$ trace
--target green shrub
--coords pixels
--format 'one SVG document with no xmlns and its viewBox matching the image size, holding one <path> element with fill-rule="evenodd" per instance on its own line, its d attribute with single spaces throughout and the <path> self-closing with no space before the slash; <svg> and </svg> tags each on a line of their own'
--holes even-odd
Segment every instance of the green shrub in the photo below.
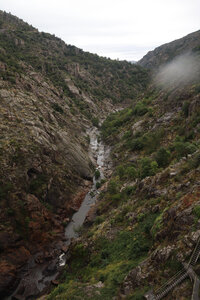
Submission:
<svg viewBox="0 0 200 300">
<path fill-rule="evenodd" d="M 108 185 L 108 192 L 111 194 L 116 194 L 118 192 L 118 188 L 119 189 L 117 180 L 114 179 L 110 180 L 110 181 Z"/>
<path fill-rule="evenodd" d="M 140 222 L 144 220 L 145 216 L 145 214 L 143 213 L 141 213 L 137 215 L 137 221 Z"/>
<path fill-rule="evenodd" d="M 93 126 L 98 127 L 99 125 L 99 119 L 96 117 L 94 117 L 91 119 Z"/>
<path fill-rule="evenodd" d="M 194 215 L 199 219 L 200 217 L 200 205 L 198 205 L 194 207 L 193 210 Z"/>
<path fill-rule="evenodd" d="M 96 180 L 98 180 L 100 178 L 100 174 L 101 175 L 99 170 L 96 170 L 94 175 Z"/>
<path fill-rule="evenodd" d="M 97 225 L 98 225 L 104 221 L 104 216 L 97 216 L 95 219 L 94 224 Z"/>
<path fill-rule="evenodd" d="M 101 186 L 101 183 L 99 182 L 96 183 L 96 187 L 98 190 Z"/>
<path fill-rule="evenodd" d="M 146 176 L 151 176 L 155 175 L 158 169 L 158 165 L 156 161 L 152 161 L 150 158 L 146 157 L 145 157 L 141 159 L 139 163 L 140 165 L 140 177 L 143 178 L 148 177 Z"/>
<path fill-rule="evenodd" d="M 130 166 L 128 167 L 127 167 L 126 171 L 126 175 L 128 178 L 129 179 L 136 179 L 138 174 L 137 173 L 136 169 L 134 168 L 136 167 Z"/>
<path fill-rule="evenodd" d="M 119 201 L 121 198 L 121 194 L 119 193 L 115 193 L 117 194 L 112 194 L 111 196 L 111 200 L 115 202 Z"/>
<path fill-rule="evenodd" d="M 163 168 L 169 165 L 170 159 L 170 151 L 165 149 L 166 148 L 161 147 L 157 152 L 155 156 L 155 159 L 158 164 L 159 167 Z"/>
<path fill-rule="evenodd" d="M 189 162 L 189 166 L 193 168 L 198 168 L 200 165 L 200 153 L 198 153 L 194 155 L 194 158 L 193 156 Z"/>
<path fill-rule="evenodd" d="M 132 140 L 132 141 L 127 144 L 129 144 L 132 151 L 142 150 L 144 148 L 145 144 L 144 139 L 143 137 L 138 137 L 140 138 L 136 138 Z"/>
<path fill-rule="evenodd" d="M 58 112 L 62 114 L 64 113 L 63 109 L 62 108 L 59 104 L 55 103 L 53 103 L 52 106 L 53 109 Z"/>
<path fill-rule="evenodd" d="M 188 117 L 189 108 L 190 102 L 189 101 L 185 101 L 183 104 L 182 109 L 182 111 L 185 117 Z"/>
<path fill-rule="evenodd" d="M 125 169 L 125 166 L 121 165 L 119 165 L 116 169 L 118 175 L 121 180 L 125 175 L 126 171 Z"/>
<path fill-rule="evenodd" d="M 177 158 L 180 158 L 184 156 L 188 156 L 187 155 L 192 153 L 196 151 L 196 146 L 193 144 L 189 142 L 184 142 L 183 138 L 182 138 L 178 136 L 175 141 L 174 144 L 174 146 L 176 153 Z"/>
<path fill-rule="evenodd" d="M 135 115 L 142 116 L 148 112 L 148 109 L 146 105 L 142 102 L 138 102 L 135 106 L 133 111 Z"/>
</svg>

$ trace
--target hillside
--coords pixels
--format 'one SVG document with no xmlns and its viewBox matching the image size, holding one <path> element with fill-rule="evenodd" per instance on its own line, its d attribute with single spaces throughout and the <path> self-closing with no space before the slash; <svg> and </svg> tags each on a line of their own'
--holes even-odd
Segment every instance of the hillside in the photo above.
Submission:
<svg viewBox="0 0 200 300">
<path fill-rule="evenodd" d="M 17 271 L 28 259 L 32 254 L 44 249 L 63 236 L 64 226 L 71 215 L 79 206 L 91 183 L 94 171 L 94 165 L 91 161 L 88 151 L 89 142 L 88 129 L 98 125 L 99 120 L 115 110 L 115 106 L 134 101 L 137 95 L 145 89 L 148 81 L 148 73 L 142 68 L 126 62 L 113 61 L 85 52 L 71 45 L 67 45 L 61 40 L 52 35 L 41 32 L 14 16 L 0 11 L 0 179 L 0 296 L 6 295 L 16 282 Z"/>
<path fill-rule="evenodd" d="M 146 292 L 152 289 L 154 293 L 183 267 L 183 263 L 188 263 L 200 235 L 200 125 L 200 35 L 195 41 L 195 68 L 191 77 L 185 76 L 187 69 L 183 63 L 177 65 L 177 51 L 173 54 L 167 64 L 157 74 L 157 80 L 153 77 L 150 85 L 143 94 L 139 95 L 136 101 L 124 110 L 109 115 L 101 127 L 102 137 L 106 143 L 111 145 L 114 168 L 111 178 L 101 186 L 99 201 L 92 209 L 81 232 L 81 236 L 71 247 L 68 261 L 58 287 L 53 290 L 48 299 L 115 299 L 143 299 Z M 193 284 L 188 277 L 168 293 L 163 299 L 191 299 Z M 164 60 L 158 58 L 165 57 L 165 45 L 159 48 L 159 56 L 154 52 L 154 58 L 163 64 Z M 173 75 L 173 80 L 166 75 L 171 67 L 173 71 L 176 65 L 176 76 Z M 200 265 L 198 261 L 192 269 L 200 276 Z M 187 45 L 187 50 L 194 51 L 194 44 Z M 194 65 L 193 57 L 189 56 L 190 67 Z M 150 66 L 151 60 L 146 58 L 145 66 Z M 182 39 L 183 45 L 188 40 L 188 36 Z M 175 42 L 171 42 L 167 48 L 172 48 Z M 185 54 L 185 48 L 178 53 Z M 194 33 L 190 37 L 198 35 Z"/>
<path fill-rule="evenodd" d="M 153 51 L 149 51 L 138 63 L 140 65 L 146 68 L 153 69 L 157 68 L 169 62 L 175 57 L 190 52 L 194 52 L 198 50 L 199 48 L 200 30 L 199 30 L 184 37 L 169 43 L 163 45 L 158 47 L 154 50 Z"/>
</svg>

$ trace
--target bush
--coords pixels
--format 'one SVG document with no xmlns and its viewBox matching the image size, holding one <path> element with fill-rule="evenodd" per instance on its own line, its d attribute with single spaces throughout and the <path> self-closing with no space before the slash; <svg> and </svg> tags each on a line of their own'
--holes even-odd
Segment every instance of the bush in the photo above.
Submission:
<svg viewBox="0 0 200 300">
<path fill-rule="evenodd" d="M 130 147 L 132 151 L 142 150 L 144 147 L 145 146 L 144 139 L 143 137 L 138 137 L 140 138 L 136 138 L 132 140 L 129 144 L 130 144 Z"/>
<path fill-rule="evenodd" d="M 99 170 L 96 170 L 94 175 L 96 180 L 98 180 L 100 178 L 100 174 L 101 175 Z"/>
<path fill-rule="evenodd" d="M 178 136 L 175 141 L 174 146 L 176 153 L 177 158 L 180 158 L 184 156 L 188 156 L 187 155 L 192 153 L 196 151 L 196 146 L 193 144 L 189 142 L 184 142 L 182 138 Z"/>
<path fill-rule="evenodd" d="M 52 106 L 52 108 L 56 111 L 60 113 L 64 113 L 63 109 L 62 108 L 59 104 L 55 103 L 53 103 Z"/>
<path fill-rule="evenodd" d="M 157 152 L 155 156 L 155 159 L 158 164 L 159 167 L 163 167 L 163 168 L 169 165 L 170 159 L 170 151 L 166 150 L 165 148 L 161 147 Z"/>
<path fill-rule="evenodd" d="M 99 182 L 96 183 L 96 187 L 98 190 L 101 186 L 101 183 Z"/>
<path fill-rule="evenodd" d="M 198 205 L 194 207 L 193 210 L 194 215 L 199 219 L 200 217 L 200 206 Z"/>
<path fill-rule="evenodd" d="M 189 107 L 190 103 L 187 101 L 186 100 L 183 104 L 182 109 L 182 111 L 185 117 L 188 117 Z"/>
<path fill-rule="evenodd" d="M 133 111 L 135 115 L 142 116 L 148 112 L 148 108 L 146 106 L 143 102 L 138 102 L 135 106 Z"/>
<path fill-rule="evenodd" d="M 126 174 L 128 178 L 129 179 L 135 179 L 137 177 L 137 173 L 136 169 L 132 166 L 128 167 L 127 166 L 126 173 Z"/>
<path fill-rule="evenodd" d="M 119 165 L 117 168 L 117 173 L 120 179 L 122 179 L 125 175 L 125 171 L 126 173 L 125 167 L 123 165 Z"/>
<path fill-rule="evenodd" d="M 155 175 L 158 169 L 158 165 L 156 161 L 153 161 L 149 158 L 147 157 L 145 157 L 140 160 L 140 176 L 142 179 L 148 176 L 151 176 Z"/>
<path fill-rule="evenodd" d="M 200 153 L 195 154 L 194 156 L 189 163 L 192 168 L 198 168 L 200 165 Z"/>
<path fill-rule="evenodd" d="M 118 190 L 118 184 L 116 180 L 112 179 L 113 180 L 110 180 L 108 187 L 108 192 L 111 194 L 117 194 Z"/>
<path fill-rule="evenodd" d="M 99 119 L 97 117 L 93 117 L 91 121 L 92 121 L 93 126 L 98 127 L 99 125 Z"/>
</svg>

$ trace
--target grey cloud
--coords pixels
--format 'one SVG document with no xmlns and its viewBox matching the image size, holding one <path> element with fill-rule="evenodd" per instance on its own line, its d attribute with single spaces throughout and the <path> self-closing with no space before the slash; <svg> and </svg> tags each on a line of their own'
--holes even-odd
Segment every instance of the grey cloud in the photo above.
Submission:
<svg viewBox="0 0 200 300">
<path fill-rule="evenodd" d="M 194 54 L 190 53 L 187 53 L 187 54 L 176 57 L 173 61 L 160 68 L 160 69 L 155 78 L 155 81 L 157 85 L 163 87 L 161 88 L 168 89 L 173 87 L 177 87 L 180 84 L 186 84 L 194 81 L 200 77 L 200 61 L 198 56 Z"/>
</svg>

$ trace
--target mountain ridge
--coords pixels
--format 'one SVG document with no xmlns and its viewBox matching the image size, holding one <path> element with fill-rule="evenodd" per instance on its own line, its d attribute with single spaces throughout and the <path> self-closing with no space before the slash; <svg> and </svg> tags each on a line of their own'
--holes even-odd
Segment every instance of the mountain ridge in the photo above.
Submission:
<svg viewBox="0 0 200 300">
<path fill-rule="evenodd" d="M 200 35 L 200 30 L 198 30 L 183 37 L 175 40 L 171 42 L 166 43 L 158 47 L 153 50 L 148 52 L 142 59 L 138 61 L 138 64 L 146 68 L 153 69 L 160 67 L 160 66 L 165 64 L 171 60 L 173 58 L 178 55 L 187 53 L 188 51 L 192 51 L 196 49 L 194 48 L 199 46 L 199 42 L 198 42 Z"/>
</svg>

